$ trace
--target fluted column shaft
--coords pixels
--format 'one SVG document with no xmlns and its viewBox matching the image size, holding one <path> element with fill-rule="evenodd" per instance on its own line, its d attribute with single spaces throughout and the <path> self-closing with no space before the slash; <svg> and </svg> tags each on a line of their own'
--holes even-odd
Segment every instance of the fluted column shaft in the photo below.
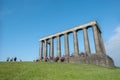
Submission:
<svg viewBox="0 0 120 80">
<path fill-rule="evenodd" d="M 64 38 L 65 46 L 65 56 L 67 56 L 67 60 L 69 63 L 69 47 L 68 38 L 68 34 L 66 34 L 68 33 L 64 34 Z"/>
<path fill-rule="evenodd" d="M 54 57 L 54 49 L 53 38 L 51 38 L 50 42 L 51 40 L 50 45 L 50 57 L 54 58 L 52 57 Z"/>
<path fill-rule="evenodd" d="M 73 31 L 74 43 L 74 52 L 75 56 L 78 56 L 79 52 L 78 43 L 77 35 L 76 31 Z"/>
<path fill-rule="evenodd" d="M 84 37 L 84 44 L 86 55 L 89 56 L 91 52 L 90 49 L 89 41 L 88 37 L 88 33 L 86 28 L 83 29 Z"/>
<path fill-rule="evenodd" d="M 44 40 L 44 58 L 48 57 L 47 56 L 47 40 Z"/>
<path fill-rule="evenodd" d="M 94 40 L 96 53 L 101 53 L 100 42 L 99 41 L 98 30 L 96 25 L 93 25 L 92 29 L 93 27 L 93 30 Z"/>
<path fill-rule="evenodd" d="M 40 59 L 42 59 L 43 55 L 43 43 L 44 42 L 40 41 Z"/>
<path fill-rule="evenodd" d="M 61 47 L 60 40 L 60 36 L 57 36 L 57 56 L 60 57 L 61 57 Z"/>
<path fill-rule="evenodd" d="M 99 35 L 100 44 L 103 54 L 106 54 L 105 48 L 103 42 L 103 40 L 100 32 Z"/>
<path fill-rule="evenodd" d="M 46 57 L 50 57 L 51 53 L 50 55 L 51 50 L 50 45 L 52 44 L 48 43 L 49 53 L 48 51 L 48 56 Z"/>
</svg>

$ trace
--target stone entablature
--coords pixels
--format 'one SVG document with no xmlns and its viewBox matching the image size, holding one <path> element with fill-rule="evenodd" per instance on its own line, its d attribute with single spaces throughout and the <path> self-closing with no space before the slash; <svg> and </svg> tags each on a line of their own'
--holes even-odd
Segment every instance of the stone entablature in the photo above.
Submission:
<svg viewBox="0 0 120 80">
<path fill-rule="evenodd" d="M 60 32 L 57 33 L 46 37 L 41 38 L 39 41 L 42 41 L 43 40 L 52 38 L 63 35 L 67 33 L 68 34 L 74 32 L 72 31 L 83 30 L 85 27 L 86 29 L 94 25 L 97 25 L 97 23 L 96 21 L 92 21 L 92 22 L 87 23 L 83 25 L 78 26 L 67 30 Z M 101 32 L 99 27 L 97 26 L 98 30 Z"/>
</svg>

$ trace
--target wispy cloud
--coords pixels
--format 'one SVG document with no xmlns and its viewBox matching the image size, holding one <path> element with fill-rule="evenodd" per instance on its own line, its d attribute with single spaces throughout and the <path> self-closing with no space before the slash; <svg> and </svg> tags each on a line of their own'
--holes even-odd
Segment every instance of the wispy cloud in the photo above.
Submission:
<svg viewBox="0 0 120 80">
<path fill-rule="evenodd" d="M 111 36 L 109 40 L 105 43 L 106 50 L 108 54 L 109 55 L 113 58 L 116 65 L 119 66 L 120 66 L 120 24 L 114 31 L 114 35 Z"/>
</svg>

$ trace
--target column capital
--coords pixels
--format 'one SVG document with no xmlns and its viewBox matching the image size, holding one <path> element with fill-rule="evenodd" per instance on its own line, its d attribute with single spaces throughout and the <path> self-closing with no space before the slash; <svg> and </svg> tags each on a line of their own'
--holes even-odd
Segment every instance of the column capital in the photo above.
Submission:
<svg viewBox="0 0 120 80">
<path fill-rule="evenodd" d="M 64 33 L 64 35 L 68 35 L 68 33 Z"/>
<path fill-rule="evenodd" d="M 91 27 L 97 26 L 96 25 L 96 24 L 92 24 Z"/>
<path fill-rule="evenodd" d="M 73 30 L 72 32 L 75 33 L 73 32 L 77 32 L 77 30 Z"/>
<path fill-rule="evenodd" d="M 87 29 L 90 27 L 85 27 L 81 30 Z"/>
<path fill-rule="evenodd" d="M 60 35 L 56 35 L 56 37 L 60 37 Z"/>
</svg>

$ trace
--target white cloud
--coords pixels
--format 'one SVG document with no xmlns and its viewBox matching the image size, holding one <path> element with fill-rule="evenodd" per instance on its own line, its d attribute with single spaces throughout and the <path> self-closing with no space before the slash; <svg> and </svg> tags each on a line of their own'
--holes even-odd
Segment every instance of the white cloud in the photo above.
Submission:
<svg viewBox="0 0 120 80">
<path fill-rule="evenodd" d="M 106 49 L 108 55 L 112 57 L 116 66 L 120 66 L 120 24 L 114 31 L 114 35 L 112 35 L 108 41 L 107 41 L 105 45 Z"/>
</svg>

